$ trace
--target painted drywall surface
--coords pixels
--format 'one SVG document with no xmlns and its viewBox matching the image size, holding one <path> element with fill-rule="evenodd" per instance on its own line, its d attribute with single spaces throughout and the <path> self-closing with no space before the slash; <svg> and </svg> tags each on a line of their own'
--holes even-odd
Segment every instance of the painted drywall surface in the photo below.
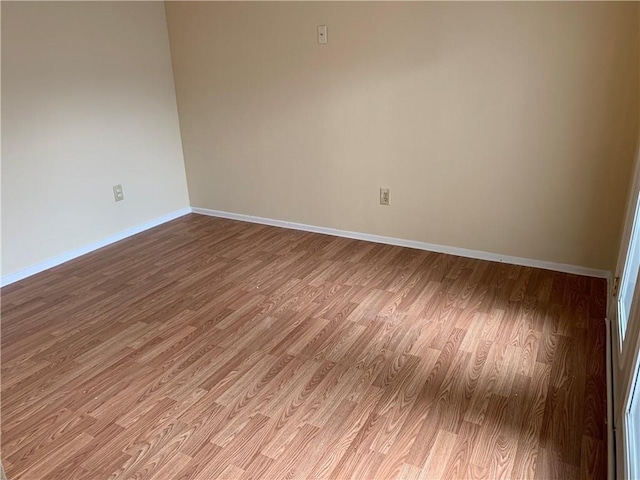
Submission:
<svg viewBox="0 0 640 480">
<path fill-rule="evenodd" d="M 628 247 L 627 242 L 628 238 L 622 238 L 629 236 L 632 226 L 631 224 L 627 225 L 626 222 L 632 222 L 629 217 L 632 216 L 635 211 L 637 199 L 633 197 L 636 193 L 634 182 L 640 181 L 637 177 L 640 170 L 640 132 L 639 130 L 634 166 L 633 173 L 629 179 L 627 186 L 625 220 L 620 231 L 620 247 L 618 253 L 615 275 L 621 276 L 625 261 L 627 256 L 625 251 Z M 640 8 L 637 15 L 638 28 L 640 29 Z M 638 79 L 638 90 L 640 93 L 640 76 Z M 640 50 L 638 53 L 640 63 Z"/>
<path fill-rule="evenodd" d="M 200 207 L 602 269 L 613 269 L 638 127 L 638 3 L 470 3 L 446 2 L 404 3 L 316 2 L 250 3 L 166 2 L 166 8 L 191 206 Z M 379 206 L 379 187 L 391 188 L 391 207 Z M 316 26 L 328 25 L 328 45 L 317 45 Z"/>
<path fill-rule="evenodd" d="M 2 275 L 9 274 L 187 206 L 188 198 L 178 121 L 164 5 L 157 2 L 2 2 Z M 115 203 L 111 187 L 122 183 L 126 200 Z"/>
</svg>

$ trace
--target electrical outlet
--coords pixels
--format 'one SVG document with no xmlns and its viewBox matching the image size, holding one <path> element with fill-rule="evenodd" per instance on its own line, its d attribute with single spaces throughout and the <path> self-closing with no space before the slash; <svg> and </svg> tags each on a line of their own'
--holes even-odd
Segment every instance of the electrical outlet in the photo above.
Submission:
<svg viewBox="0 0 640 480">
<path fill-rule="evenodd" d="M 120 185 L 116 185 L 114 186 L 113 187 L 113 192 L 115 201 L 118 202 L 124 200 L 124 196 L 122 186 Z"/>
<path fill-rule="evenodd" d="M 380 205 L 390 206 L 390 189 L 386 188 L 380 188 Z"/>
</svg>

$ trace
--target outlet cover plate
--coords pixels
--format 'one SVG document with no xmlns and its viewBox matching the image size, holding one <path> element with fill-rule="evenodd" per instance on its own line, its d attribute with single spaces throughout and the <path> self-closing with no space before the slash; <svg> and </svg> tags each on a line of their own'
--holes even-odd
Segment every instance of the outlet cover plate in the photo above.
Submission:
<svg viewBox="0 0 640 480">
<path fill-rule="evenodd" d="M 124 200 L 124 196 L 122 186 L 120 185 L 116 185 L 114 186 L 113 187 L 113 192 L 115 201 L 118 202 Z"/>
<path fill-rule="evenodd" d="M 390 189 L 388 188 L 380 188 L 380 205 L 390 206 Z"/>
</svg>

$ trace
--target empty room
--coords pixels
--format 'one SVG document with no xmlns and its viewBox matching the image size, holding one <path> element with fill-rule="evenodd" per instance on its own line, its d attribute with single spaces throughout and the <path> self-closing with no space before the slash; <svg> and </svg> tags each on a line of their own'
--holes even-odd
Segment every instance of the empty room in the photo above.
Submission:
<svg viewBox="0 0 640 480">
<path fill-rule="evenodd" d="M 1 478 L 30 480 L 397 479 L 640 479 L 640 2 L 431 2 L 1 1 Z"/>
</svg>

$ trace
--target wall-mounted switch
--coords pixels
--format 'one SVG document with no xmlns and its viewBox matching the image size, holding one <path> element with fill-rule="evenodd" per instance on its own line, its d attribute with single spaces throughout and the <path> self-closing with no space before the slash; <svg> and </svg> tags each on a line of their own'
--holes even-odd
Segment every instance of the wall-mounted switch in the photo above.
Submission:
<svg viewBox="0 0 640 480">
<path fill-rule="evenodd" d="M 327 27 L 326 25 L 321 25 L 317 27 L 317 33 L 318 43 L 321 44 L 328 44 Z"/>
<path fill-rule="evenodd" d="M 123 190 L 121 185 L 115 185 L 113 188 L 113 192 L 115 201 L 118 202 L 124 200 Z"/>
</svg>

